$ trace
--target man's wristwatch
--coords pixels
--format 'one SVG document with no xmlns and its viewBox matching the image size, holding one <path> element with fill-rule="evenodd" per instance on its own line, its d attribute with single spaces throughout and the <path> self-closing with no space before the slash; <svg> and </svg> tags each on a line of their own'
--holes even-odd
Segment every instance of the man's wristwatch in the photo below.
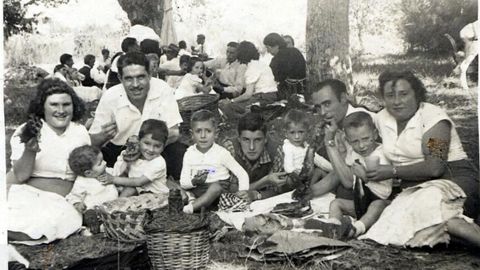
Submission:
<svg viewBox="0 0 480 270">
<path fill-rule="evenodd" d="M 261 200 L 262 198 L 262 196 L 260 192 L 256 191 L 256 200 Z"/>
<path fill-rule="evenodd" d="M 331 139 L 333 140 L 328 140 L 327 143 L 327 145 L 331 147 L 335 147 L 336 145 L 335 140 Z"/>
</svg>

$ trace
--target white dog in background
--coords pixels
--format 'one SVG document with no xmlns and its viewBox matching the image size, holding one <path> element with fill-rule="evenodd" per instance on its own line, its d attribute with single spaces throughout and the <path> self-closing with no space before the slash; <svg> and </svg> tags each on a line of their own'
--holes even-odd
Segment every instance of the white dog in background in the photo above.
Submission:
<svg viewBox="0 0 480 270">
<path fill-rule="evenodd" d="M 463 89 L 468 89 L 467 73 L 467 69 L 478 54 L 478 39 L 480 31 L 480 25 L 478 20 L 474 22 L 469 24 L 462 28 L 459 34 L 465 45 L 464 50 L 463 61 L 459 63 L 460 75 L 460 79 L 461 85 Z M 462 56 L 461 54 L 457 54 L 457 56 Z"/>
</svg>

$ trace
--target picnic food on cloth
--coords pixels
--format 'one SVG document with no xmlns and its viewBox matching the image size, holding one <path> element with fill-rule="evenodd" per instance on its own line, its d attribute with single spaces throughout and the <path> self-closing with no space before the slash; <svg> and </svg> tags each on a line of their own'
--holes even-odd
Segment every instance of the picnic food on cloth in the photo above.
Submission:
<svg viewBox="0 0 480 270">
<path fill-rule="evenodd" d="M 280 230 L 289 229 L 293 229 L 293 224 L 292 220 L 287 217 L 277 214 L 260 214 L 252 217 L 246 218 L 242 228 L 245 232 L 250 233 L 266 234 L 270 235 Z"/>
<path fill-rule="evenodd" d="M 280 214 L 289 217 L 293 217 L 298 218 L 306 216 L 312 214 L 313 212 L 309 201 L 303 202 L 294 201 L 294 202 L 285 203 L 281 203 L 276 205 L 271 212 L 271 213 Z"/>
<path fill-rule="evenodd" d="M 127 141 L 125 144 L 126 149 L 124 153 L 123 158 L 125 161 L 129 162 L 137 160 L 140 156 L 141 155 L 140 148 L 140 141 L 138 136 L 134 135 L 127 139 Z"/>
<path fill-rule="evenodd" d="M 22 143 L 26 143 L 31 139 L 35 137 L 39 142 L 40 140 L 40 131 L 42 127 L 43 124 L 41 118 L 32 114 L 28 116 L 28 119 L 20 135 L 20 142 Z"/>
<path fill-rule="evenodd" d="M 220 211 L 233 212 L 239 212 L 249 210 L 249 203 L 244 200 L 238 196 L 234 193 L 222 193 L 219 200 L 218 208 Z"/>
</svg>

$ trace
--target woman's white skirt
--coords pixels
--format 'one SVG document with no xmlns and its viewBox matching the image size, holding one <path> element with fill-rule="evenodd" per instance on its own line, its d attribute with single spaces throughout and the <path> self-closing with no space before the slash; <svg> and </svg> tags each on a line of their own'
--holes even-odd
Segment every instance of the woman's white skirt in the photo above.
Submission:
<svg viewBox="0 0 480 270">
<path fill-rule="evenodd" d="M 39 239 L 34 241 L 20 241 L 16 243 L 32 245 L 51 242 L 57 239 L 64 239 L 81 228 L 82 222 L 82 217 L 80 213 L 60 195 L 52 192 L 43 191 L 34 187 L 24 184 L 20 185 L 12 185 L 9 190 L 7 203 L 8 205 L 8 231 L 19 232 L 26 234 L 33 239 Z"/>
<path fill-rule="evenodd" d="M 464 218 L 468 220 L 468 218 L 462 215 L 463 211 L 463 206 L 466 196 L 462 189 L 452 181 L 440 179 L 426 182 L 406 189 L 395 198 L 390 205 L 385 208 L 379 219 L 369 230 L 366 234 L 362 235 L 359 239 L 371 239 L 381 244 L 387 245 L 390 244 L 394 245 L 415 247 L 428 245 L 433 246 L 438 243 L 448 243 L 450 239 L 447 232 L 446 223 L 449 219 L 456 217 Z"/>
</svg>

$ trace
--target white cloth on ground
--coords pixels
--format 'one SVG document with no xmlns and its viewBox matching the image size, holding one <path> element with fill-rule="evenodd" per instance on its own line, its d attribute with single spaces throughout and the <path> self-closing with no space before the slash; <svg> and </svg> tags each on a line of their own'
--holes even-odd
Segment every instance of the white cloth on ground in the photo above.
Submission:
<svg viewBox="0 0 480 270">
<path fill-rule="evenodd" d="M 463 205 L 466 195 L 460 187 L 451 181 L 442 179 L 429 181 L 406 189 L 395 198 L 390 205 L 386 207 L 376 223 L 363 235 L 358 239 L 371 239 L 381 244 L 387 245 L 408 246 L 414 247 L 427 245 L 432 246 L 438 243 L 448 243 L 449 237 L 446 228 L 446 221 L 452 218 L 457 217 L 468 219 L 462 215 L 463 211 Z"/>
<path fill-rule="evenodd" d="M 10 231 L 23 233 L 36 240 L 28 241 L 18 241 L 14 242 L 29 245 L 33 245 L 51 242 L 58 239 L 64 239 L 81 228 L 82 222 L 82 216 L 65 198 L 55 193 L 41 190 L 25 184 L 11 186 L 8 195 L 8 230 Z"/>
<path fill-rule="evenodd" d="M 288 203 L 293 202 L 292 196 L 293 190 L 292 191 L 262 200 L 255 201 L 250 204 L 250 211 L 238 212 L 231 212 L 217 211 L 216 214 L 225 222 L 230 225 L 232 225 L 238 230 L 242 230 L 242 227 L 246 218 L 255 216 L 259 214 L 265 214 L 271 212 L 277 204 L 284 203 Z M 329 211 L 330 202 L 335 199 L 335 194 L 329 193 L 319 197 L 311 200 L 311 204 L 314 214 L 327 214 Z"/>
</svg>

